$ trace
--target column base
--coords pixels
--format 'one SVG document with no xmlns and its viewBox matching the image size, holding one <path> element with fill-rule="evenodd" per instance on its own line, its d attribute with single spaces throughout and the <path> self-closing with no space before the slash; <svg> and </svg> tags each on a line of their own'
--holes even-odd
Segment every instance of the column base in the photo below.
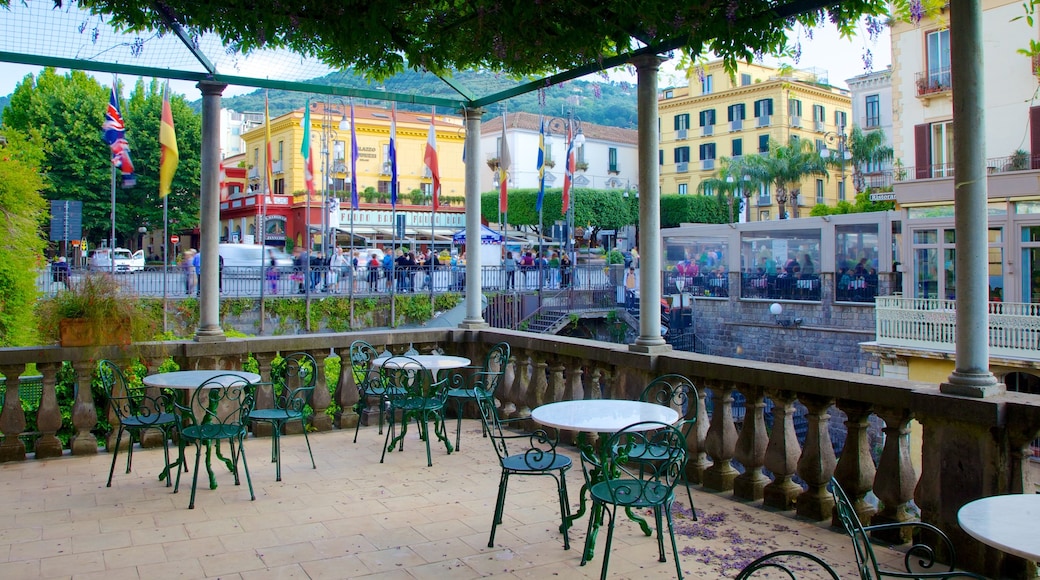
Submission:
<svg viewBox="0 0 1040 580">
<path fill-rule="evenodd" d="M 36 441 L 34 452 L 37 459 L 60 457 L 63 455 L 63 448 L 61 442 L 52 434 L 44 434 Z"/>
<path fill-rule="evenodd" d="M 755 501 L 762 499 L 764 494 L 764 488 L 771 481 L 758 469 L 756 470 L 750 470 L 736 477 L 733 483 L 733 496 L 744 500 Z"/>
<path fill-rule="evenodd" d="M 98 454 L 98 445 L 97 440 L 93 434 L 88 431 L 84 434 L 78 433 L 73 436 L 70 440 L 69 447 L 73 455 L 94 455 Z"/>
<path fill-rule="evenodd" d="M 650 354 L 663 354 L 672 350 L 672 346 L 662 341 L 659 343 L 639 343 L 638 338 L 636 343 L 629 345 L 629 351 Z"/>
<path fill-rule="evenodd" d="M 319 413 L 314 413 L 310 418 L 308 424 L 316 431 L 328 431 L 332 430 L 332 418 L 326 412 L 321 412 Z"/>
<path fill-rule="evenodd" d="M 484 329 L 489 328 L 489 324 L 482 319 L 465 319 L 459 324 L 458 328 L 463 329 L 469 330 L 474 329 Z"/>
<path fill-rule="evenodd" d="M 214 329 L 201 329 L 197 331 L 194 337 L 194 341 L 202 343 L 217 342 L 225 342 L 227 338 L 222 329 L 218 328 Z"/>
<path fill-rule="evenodd" d="M 715 491 L 728 491 L 733 489 L 733 482 L 740 473 L 728 463 L 724 465 L 715 464 L 704 473 L 702 486 Z"/>
<path fill-rule="evenodd" d="M 982 372 L 970 373 L 958 371 L 954 371 L 946 382 L 940 383 L 940 393 L 977 398 L 985 398 L 1006 393 L 1006 386 L 1002 383 L 998 382 L 993 374 L 988 372 Z"/>
<path fill-rule="evenodd" d="M 766 486 L 763 491 L 763 505 L 784 511 L 788 511 L 794 508 L 795 503 L 795 499 L 802 490 L 800 486 L 792 481 L 788 480 L 786 482 L 776 481 Z"/>
<path fill-rule="evenodd" d="M 335 425 L 340 429 L 345 429 L 354 428 L 357 426 L 360 419 L 357 413 L 352 410 L 347 411 L 338 412 L 335 418 Z"/>
</svg>

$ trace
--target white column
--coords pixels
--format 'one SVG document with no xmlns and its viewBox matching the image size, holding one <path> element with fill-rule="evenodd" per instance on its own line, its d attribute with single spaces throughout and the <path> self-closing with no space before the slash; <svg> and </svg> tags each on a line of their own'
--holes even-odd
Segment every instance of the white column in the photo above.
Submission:
<svg viewBox="0 0 1040 580">
<path fill-rule="evenodd" d="M 467 249 L 466 258 L 465 319 L 460 323 L 459 328 L 486 328 L 488 325 L 482 317 L 482 284 L 480 250 L 481 222 L 480 168 L 484 165 L 480 147 L 480 131 L 482 108 L 466 108 L 464 112 L 466 127 L 465 147 L 466 151 L 465 178 L 466 230 Z"/>
<path fill-rule="evenodd" d="M 977 397 L 984 397 L 1004 392 L 1004 388 L 989 370 L 988 325 L 988 262 L 987 183 L 983 73 L 982 11 L 980 0 L 952 0 L 950 24 L 953 99 L 955 187 L 956 272 L 956 346 L 955 369 L 941 389 L 945 393 Z"/>
<path fill-rule="evenodd" d="M 219 323 L 219 273 L 218 269 L 220 228 L 219 211 L 220 117 L 221 95 L 227 84 L 203 81 L 197 84 L 203 96 L 202 119 L 200 215 L 200 237 L 201 273 L 199 281 L 200 295 L 200 320 L 194 339 L 199 342 L 213 342 L 227 340 Z"/>
<path fill-rule="evenodd" d="M 638 149 L 640 252 L 640 333 L 634 344 L 630 346 L 631 350 L 645 352 L 661 350 L 670 348 L 661 336 L 660 311 L 661 289 L 661 257 L 660 198 L 658 153 L 659 143 L 658 138 L 657 75 L 662 59 L 655 55 L 641 55 L 631 61 L 637 68 Z"/>
</svg>

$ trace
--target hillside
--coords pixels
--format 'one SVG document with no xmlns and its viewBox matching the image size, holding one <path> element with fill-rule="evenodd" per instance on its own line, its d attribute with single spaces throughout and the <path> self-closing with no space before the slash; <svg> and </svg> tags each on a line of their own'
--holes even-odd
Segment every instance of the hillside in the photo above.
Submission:
<svg viewBox="0 0 1040 580">
<path fill-rule="evenodd" d="M 637 124 L 636 88 L 634 84 L 613 81 L 595 82 L 577 80 L 547 88 L 544 92 L 544 102 L 540 104 L 540 91 L 535 91 L 489 107 L 483 119 L 501 114 L 503 104 L 508 112 L 522 111 L 536 114 L 565 115 L 570 109 L 585 122 L 625 128 L 635 128 Z M 457 97 L 458 93 L 442 81 L 430 74 L 408 71 L 387 80 L 377 87 L 363 78 L 343 73 L 333 73 L 316 81 L 322 84 L 436 96 Z M 487 94 L 519 85 L 517 81 L 489 72 L 460 72 L 452 80 L 479 95 Z M 304 106 L 308 97 L 323 98 L 319 95 L 279 90 L 271 90 L 269 94 L 271 116 L 276 116 Z M 258 90 L 252 93 L 223 99 L 222 106 L 240 112 L 253 112 L 264 111 L 264 90 Z M 415 105 L 399 104 L 399 110 L 428 111 L 430 107 Z M 201 110 L 201 99 L 191 104 L 197 110 Z"/>
</svg>

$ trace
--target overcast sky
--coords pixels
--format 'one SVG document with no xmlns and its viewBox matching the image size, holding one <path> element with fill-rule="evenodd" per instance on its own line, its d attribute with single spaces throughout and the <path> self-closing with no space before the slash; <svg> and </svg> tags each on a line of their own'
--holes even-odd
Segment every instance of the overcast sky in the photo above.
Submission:
<svg viewBox="0 0 1040 580">
<path fill-rule="evenodd" d="M 846 88 L 846 79 L 868 72 L 864 67 L 863 56 L 865 49 L 869 48 L 873 56 L 872 71 L 882 70 L 891 63 L 890 40 L 887 28 L 876 44 L 871 43 L 864 30 L 858 37 L 851 40 L 841 39 L 832 25 L 815 29 L 811 42 L 802 34 L 802 55 L 799 62 L 785 61 L 797 68 L 816 68 L 826 72 L 832 85 Z M 0 95 L 9 95 L 26 74 L 39 72 L 40 67 L 0 63 Z M 173 81 L 171 85 L 174 91 L 183 94 L 191 102 L 201 97 L 193 82 Z M 660 79 L 659 86 L 684 84 L 680 75 L 664 73 L 664 78 Z M 249 87 L 229 86 L 224 93 L 225 98 L 250 92 L 256 89 Z M 112 75 L 101 73 L 96 75 L 103 85 L 109 86 Z M 770 58 L 764 64 L 775 66 L 778 61 Z M 132 86 L 135 81 L 127 76 L 125 86 Z M 599 78 L 594 74 L 591 79 Z"/>
</svg>

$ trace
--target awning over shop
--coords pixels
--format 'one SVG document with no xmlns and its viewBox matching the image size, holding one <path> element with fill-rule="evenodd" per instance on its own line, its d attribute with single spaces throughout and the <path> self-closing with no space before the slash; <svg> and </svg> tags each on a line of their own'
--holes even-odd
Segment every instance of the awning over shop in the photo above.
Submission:
<svg viewBox="0 0 1040 580">
<path fill-rule="evenodd" d="M 493 244 L 502 242 L 502 234 L 482 225 L 481 227 L 480 240 L 480 244 Z M 458 244 L 466 244 L 466 229 L 455 232 L 452 238 L 453 243 Z"/>
</svg>

